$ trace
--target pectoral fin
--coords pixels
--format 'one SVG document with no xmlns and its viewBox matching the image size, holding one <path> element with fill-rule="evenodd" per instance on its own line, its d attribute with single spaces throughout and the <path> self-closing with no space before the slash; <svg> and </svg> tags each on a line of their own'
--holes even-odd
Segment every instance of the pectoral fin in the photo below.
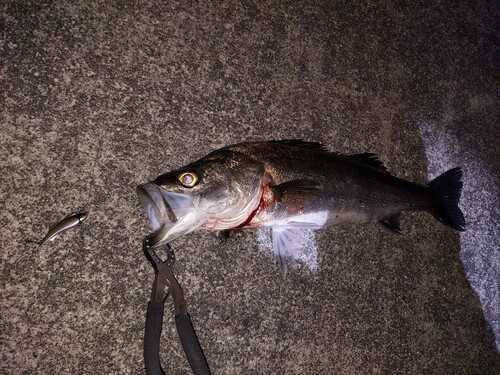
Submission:
<svg viewBox="0 0 500 375">
<path fill-rule="evenodd" d="M 277 201 L 291 207 L 302 207 L 319 193 L 321 186 L 320 184 L 312 180 L 302 179 L 289 181 L 272 187 L 270 188 L 276 196 Z"/>
<path fill-rule="evenodd" d="M 298 228 L 280 227 L 272 229 L 272 244 L 275 257 L 277 263 L 283 276 L 286 277 L 288 268 L 289 261 L 293 260 L 306 263 L 310 266 L 311 269 L 316 269 L 317 259 L 317 250 L 312 241 L 308 241 L 313 235 L 312 231 Z M 309 248 L 305 247 L 310 244 Z"/>
</svg>

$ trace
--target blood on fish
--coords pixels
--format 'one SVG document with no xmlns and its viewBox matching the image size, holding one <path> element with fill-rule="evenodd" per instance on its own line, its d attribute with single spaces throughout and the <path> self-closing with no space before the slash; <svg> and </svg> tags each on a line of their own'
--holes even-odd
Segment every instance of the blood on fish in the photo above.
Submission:
<svg viewBox="0 0 500 375">
<path fill-rule="evenodd" d="M 262 192 L 259 204 L 256 209 L 252 211 L 246 220 L 242 223 L 234 228 L 232 229 L 237 229 L 247 227 L 252 227 L 257 223 L 252 222 L 255 217 L 259 215 L 268 208 L 276 201 L 276 197 L 271 190 L 268 185 L 263 185 Z"/>
</svg>

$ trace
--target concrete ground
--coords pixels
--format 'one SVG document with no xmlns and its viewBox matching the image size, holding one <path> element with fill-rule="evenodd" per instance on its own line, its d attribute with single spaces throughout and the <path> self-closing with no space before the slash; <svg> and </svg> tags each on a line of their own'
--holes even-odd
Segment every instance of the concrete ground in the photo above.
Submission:
<svg viewBox="0 0 500 375">
<path fill-rule="evenodd" d="M 193 321 L 214 374 L 498 374 L 500 370 L 499 253 L 499 194 L 500 146 L 498 85 L 499 7 L 495 1 L 417 3 L 404 7 L 377 2 L 248 2 L 74 2 L 11 1 L 2 3 L 2 74 L 0 240 L 2 256 L 0 373 L 5 374 L 143 374 L 142 345 L 144 319 L 153 273 L 140 248 L 141 238 L 151 230 L 135 193 L 135 186 L 227 144 L 249 140 L 296 138 L 321 142 L 332 150 L 348 153 L 376 152 L 392 173 L 420 183 L 456 165 L 465 168 L 463 208 L 471 225 L 462 236 L 423 213 L 404 214 L 402 235 L 396 236 L 377 225 L 335 227 L 318 232 L 319 270 L 315 275 L 299 265 L 283 280 L 270 252 L 261 251 L 253 231 L 238 232 L 225 241 L 212 232 L 197 232 L 173 242 L 177 255 L 176 272 L 185 292 Z M 162 360 L 168 374 L 189 374 L 189 368 L 177 338 L 171 314 L 167 312 L 162 341 Z M 45 235 L 48 225 L 75 211 L 87 209 L 90 217 L 81 227 L 40 248 L 36 243 Z"/>
</svg>

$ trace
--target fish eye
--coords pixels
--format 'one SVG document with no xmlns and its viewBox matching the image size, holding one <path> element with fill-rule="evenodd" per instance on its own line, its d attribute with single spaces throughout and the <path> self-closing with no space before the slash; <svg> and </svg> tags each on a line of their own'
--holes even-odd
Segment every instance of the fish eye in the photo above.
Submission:
<svg viewBox="0 0 500 375">
<path fill-rule="evenodd" d="M 179 174 L 178 179 L 181 184 L 186 187 L 193 187 L 197 184 L 199 179 L 197 174 L 194 172 L 190 171 L 186 171 Z"/>
</svg>

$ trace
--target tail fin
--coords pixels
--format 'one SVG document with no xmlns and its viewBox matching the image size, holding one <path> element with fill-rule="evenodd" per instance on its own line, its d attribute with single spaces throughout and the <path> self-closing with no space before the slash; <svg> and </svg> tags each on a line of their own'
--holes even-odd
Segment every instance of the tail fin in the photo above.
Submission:
<svg viewBox="0 0 500 375">
<path fill-rule="evenodd" d="M 461 180 L 462 176 L 462 170 L 459 168 L 454 168 L 437 177 L 429 183 L 430 189 L 434 192 L 433 207 L 432 213 L 436 219 L 458 231 L 464 231 L 466 225 L 464 216 L 458 205 L 460 198 L 463 184 Z"/>
</svg>

